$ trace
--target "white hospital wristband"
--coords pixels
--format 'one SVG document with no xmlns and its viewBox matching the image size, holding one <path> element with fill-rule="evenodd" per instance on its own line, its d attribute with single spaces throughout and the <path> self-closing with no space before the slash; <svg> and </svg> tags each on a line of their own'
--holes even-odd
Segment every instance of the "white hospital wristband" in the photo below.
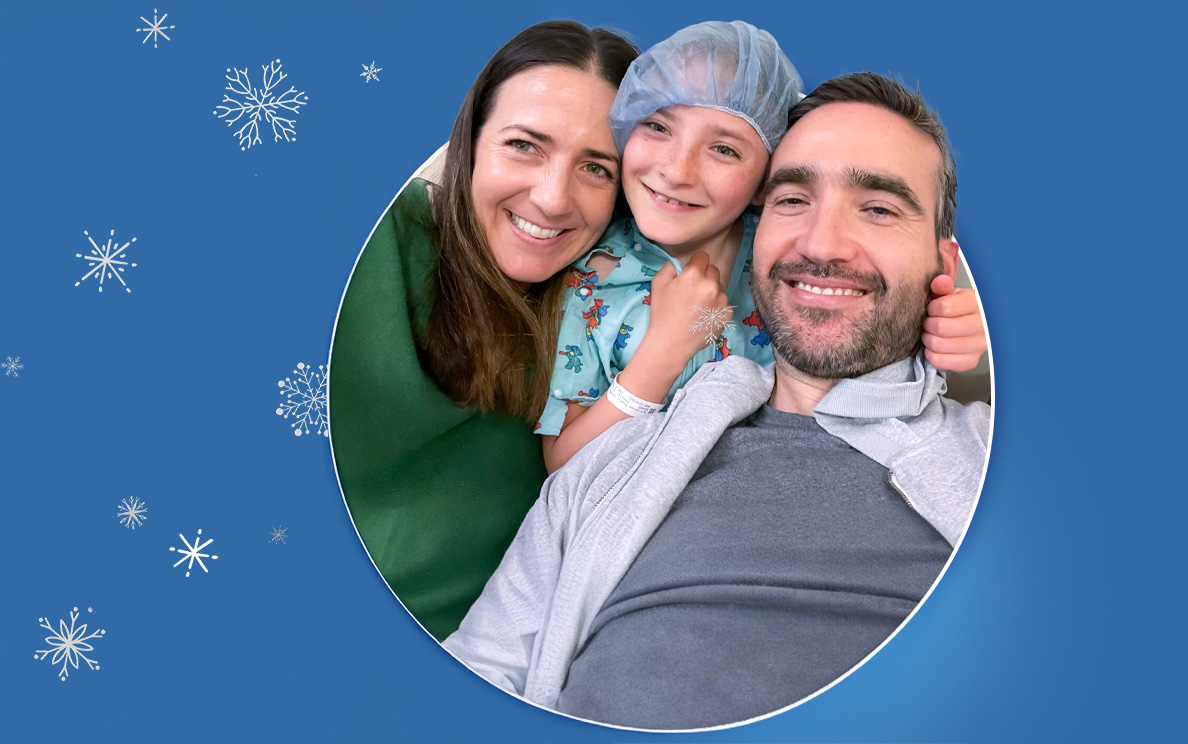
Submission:
<svg viewBox="0 0 1188 744">
<path fill-rule="evenodd" d="M 631 417 L 655 413 L 663 409 L 665 403 L 653 403 L 640 398 L 628 391 L 615 378 L 607 392 L 607 399 L 617 408 Z"/>
</svg>

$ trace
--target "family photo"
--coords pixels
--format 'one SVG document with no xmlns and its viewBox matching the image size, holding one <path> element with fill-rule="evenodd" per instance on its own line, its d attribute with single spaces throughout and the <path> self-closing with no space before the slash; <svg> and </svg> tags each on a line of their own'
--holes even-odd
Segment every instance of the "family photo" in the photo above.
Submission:
<svg viewBox="0 0 1188 744">
<path fill-rule="evenodd" d="M 905 622 L 942 574 L 974 511 L 988 455 L 991 421 L 988 383 L 965 402 L 947 397 L 946 375 L 975 371 L 989 345 L 975 292 L 956 288 L 959 248 L 954 236 L 958 169 L 943 124 L 920 93 L 891 76 L 865 71 L 839 76 L 808 90 L 774 35 L 743 21 L 694 23 L 643 51 L 617 32 L 569 21 L 545 21 L 519 32 L 492 56 L 468 90 L 446 145 L 415 173 L 376 225 L 353 271 L 335 327 L 329 375 L 330 436 L 345 501 L 374 565 L 412 616 L 457 659 L 493 684 L 542 707 L 589 721 L 652 730 L 709 728 L 757 719 L 807 698 L 858 666 Z"/>
</svg>

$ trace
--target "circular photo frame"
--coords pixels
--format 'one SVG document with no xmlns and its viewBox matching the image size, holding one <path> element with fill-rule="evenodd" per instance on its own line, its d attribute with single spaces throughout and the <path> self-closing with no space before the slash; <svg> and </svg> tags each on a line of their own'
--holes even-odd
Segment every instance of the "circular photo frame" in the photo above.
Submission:
<svg viewBox="0 0 1188 744">
<path fill-rule="evenodd" d="M 780 352 L 780 328 L 764 322 L 784 301 L 778 294 L 744 326 L 743 343 L 776 346 L 775 371 L 734 353 L 707 360 L 662 411 L 630 411 L 634 394 L 614 405 L 627 413 L 550 478 L 534 425 L 509 413 L 462 404 L 439 383 L 445 338 L 433 335 L 431 318 L 442 284 L 434 201 L 452 183 L 445 144 L 402 187 L 374 227 L 357 260 L 341 302 L 332 342 L 329 387 L 331 445 L 344 500 L 363 546 L 394 595 L 427 632 L 483 678 L 528 702 L 581 720 L 639 730 L 703 730 L 735 725 L 777 714 L 828 689 L 871 658 L 909 620 L 945 572 L 976 506 L 988 457 L 992 419 L 990 362 L 945 378 L 920 353 L 837 382 L 814 410 L 798 412 L 776 403 L 790 366 Z M 830 186 L 828 167 L 813 173 L 777 149 L 764 182 L 769 228 L 755 215 L 732 279 L 765 277 L 773 290 L 811 294 L 804 318 L 840 316 L 846 303 L 881 302 L 898 287 L 862 283 L 870 271 L 821 272 L 818 287 L 799 275 L 781 278 L 771 252 L 809 201 L 826 201 L 833 186 L 875 194 L 860 208 L 876 222 L 890 213 L 929 212 L 912 191 L 914 171 L 896 180 L 893 161 Z M 647 261 L 608 249 L 613 269 L 559 268 L 564 293 L 580 305 L 611 286 L 605 279 L 634 259 L 647 280 Z M 566 138 L 513 121 L 505 147 L 564 162 Z M 557 241 L 571 228 L 542 224 L 500 207 L 527 243 Z M 943 272 L 972 285 L 954 241 L 939 240 Z M 585 328 L 613 346 L 629 323 L 617 318 Z M 904 122 L 894 133 L 909 145 L 922 134 Z M 699 206 L 659 194 L 663 208 Z M 586 146 L 586 162 L 600 164 L 604 150 Z M 558 370 L 574 356 L 561 338 Z M 829 103 L 801 120 L 822 122 Z M 474 170 L 476 142 L 468 142 L 467 164 Z M 773 208 L 772 193 L 795 190 Z M 884 274 L 907 269 L 884 260 Z M 688 125 L 674 120 L 651 131 Z M 612 389 L 620 368 L 608 366 Z M 494 229 L 476 214 L 479 230 Z"/>
</svg>

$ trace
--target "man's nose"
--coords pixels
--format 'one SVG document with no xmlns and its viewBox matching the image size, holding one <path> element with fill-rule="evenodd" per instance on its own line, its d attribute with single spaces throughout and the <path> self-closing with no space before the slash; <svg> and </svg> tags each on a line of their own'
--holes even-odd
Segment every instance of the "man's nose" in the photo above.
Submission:
<svg viewBox="0 0 1188 744">
<path fill-rule="evenodd" d="M 532 202 L 545 216 L 556 217 L 567 214 L 572 210 L 574 182 L 572 178 L 564 169 L 549 167 L 542 172 L 539 180 L 532 190 Z"/>
<path fill-rule="evenodd" d="M 817 264 L 852 261 L 856 256 L 858 248 L 852 234 L 850 222 L 845 207 L 839 205 L 819 204 L 806 217 L 804 229 L 797 242 L 798 253 Z"/>
</svg>

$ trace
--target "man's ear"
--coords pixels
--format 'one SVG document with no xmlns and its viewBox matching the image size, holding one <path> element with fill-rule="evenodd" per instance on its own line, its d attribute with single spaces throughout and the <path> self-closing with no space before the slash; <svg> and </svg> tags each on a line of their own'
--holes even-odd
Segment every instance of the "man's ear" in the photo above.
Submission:
<svg viewBox="0 0 1188 744">
<path fill-rule="evenodd" d="M 938 249 L 941 257 L 943 273 L 955 281 L 957 276 L 959 245 L 953 237 L 949 237 L 941 240 L 938 244 Z"/>
</svg>

